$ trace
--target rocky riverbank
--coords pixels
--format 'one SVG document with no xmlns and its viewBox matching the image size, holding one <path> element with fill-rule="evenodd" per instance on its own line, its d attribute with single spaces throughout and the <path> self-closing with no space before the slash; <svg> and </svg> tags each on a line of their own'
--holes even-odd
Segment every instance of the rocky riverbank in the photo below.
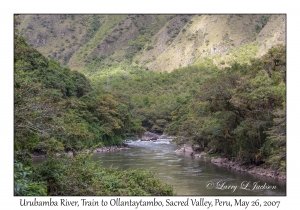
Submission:
<svg viewBox="0 0 300 210">
<path fill-rule="evenodd" d="M 103 147 L 97 148 L 93 150 L 93 153 L 103 152 L 107 152 L 121 150 L 131 149 L 127 146 L 129 145 L 124 144 L 121 146 L 115 146 Z"/>
<path fill-rule="evenodd" d="M 286 174 L 267 167 L 264 167 L 264 165 L 259 166 L 253 165 L 246 165 L 240 162 L 233 161 L 226 159 L 228 158 L 214 157 L 207 157 L 205 152 L 198 152 L 194 151 L 193 147 L 189 145 L 185 144 L 181 147 L 181 148 L 176 150 L 175 152 L 180 153 L 184 153 L 184 154 L 199 158 L 201 157 L 210 158 L 212 163 L 219 166 L 223 166 L 233 170 L 239 171 L 246 172 L 253 174 L 270 177 L 277 179 L 284 180 L 286 180 Z"/>
<path fill-rule="evenodd" d="M 258 166 L 252 165 L 245 165 L 241 163 L 228 160 L 227 158 L 223 158 L 219 157 L 217 158 L 211 158 L 211 162 L 214 164 L 227 167 L 227 168 L 239 171 L 246 172 L 253 174 L 265 176 L 283 180 L 286 180 L 286 174 L 281 172 L 279 172 L 273 169 L 265 167 L 262 165 Z"/>
<path fill-rule="evenodd" d="M 127 144 L 122 144 L 124 145 L 116 146 L 105 146 L 97 148 L 92 151 L 94 153 L 104 152 L 108 152 L 122 150 L 130 149 Z M 33 158 L 47 158 L 48 156 L 47 154 L 43 153 L 32 153 L 31 156 Z M 70 151 L 66 152 L 64 153 L 66 154 L 58 154 L 60 153 L 55 154 L 55 157 L 61 157 L 63 155 L 70 156 L 68 157 L 73 157 L 75 155 L 74 152 Z M 91 152 L 91 150 L 85 150 L 77 153 L 83 153 L 87 154 Z"/>
</svg>

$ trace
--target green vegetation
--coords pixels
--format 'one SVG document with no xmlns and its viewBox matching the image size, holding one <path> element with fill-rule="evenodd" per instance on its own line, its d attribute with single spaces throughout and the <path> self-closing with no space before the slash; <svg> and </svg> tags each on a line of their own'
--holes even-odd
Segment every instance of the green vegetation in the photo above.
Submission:
<svg viewBox="0 0 300 210">
<path fill-rule="evenodd" d="M 25 40 L 21 37 L 17 37 L 15 41 L 15 128 L 15 145 L 16 149 L 40 150 L 42 144 L 53 143 L 57 141 L 63 144 L 65 150 L 79 151 L 92 146 L 101 142 L 105 145 L 113 145 L 122 144 L 122 140 L 125 136 L 128 129 L 135 132 L 131 127 L 131 116 L 127 102 L 101 90 L 92 90 L 88 79 L 82 74 L 59 66 L 56 62 L 48 60 L 35 50 L 26 45 Z"/>
<path fill-rule="evenodd" d="M 36 48 L 44 54 L 47 54 L 48 58 L 53 59 L 59 62 L 63 65 L 65 65 L 69 62 L 73 55 L 79 48 L 87 43 L 95 34 L 101 26 L 100 21 L 96 15 L 85 15 L 83 16 L 58 14 L 60 15 L 21 15 L 18 17 L 21 21 L 20 28 L 20 32 L 24 37 L 31 46 Z M 42 30 L 36 31 L 35 29 L 38 28 Z M 27 39 L 30 39 L 29 43 Z"/>
<path fill-rule="evenodd" d="M 26 166 L 28 167 L 24 167 L 22 163 L 15 160 L 14 165 L 14 195 L 23 196 L 43 196 L 47 195 L 47 188 L 45 182 L 41 182 L 35 181 L 35 179 L 34 175 L 32 171 L 32 167 Z"/>
<path fill-rule="evenodd" d="M 210 158 L 214 157 L 218 157 L 220 155 L 216 154 L 206 154 L 202 156 L 205 157 L 210 157 Z"/>
<path fill-rule="evenodd" d="M 78 21 L 82 24 L 88 24 L 84 33 L 85 41 L 78 44 L 69 60 L 76 69 L 80 69 L 81 73 L 62 66 L 56 61 L 47 58 L 37 50 L 28 45 L 16 30 L 14 36 L 14 144 L 15 166 L 15 195 L 174 195 L 172 189 L 156 180 L 151 172 L 133 170 L 119 171 L 112 169 L 103 169 L 99 163 L 90 162 L 88 155 L 77 155 L 82 151 L 100 146 L 121 145 L 126 137 L 140 137 L 146 130 L 160 134 L 164 133 L 177 136 L 175 140 L 178 144 L 190 143 L 205 151 L 212 150 L 221 155 L 244 163 L 269 166 L 281 171 L 286 171 L 286 55 L 285 46 L 281 45 L 273 46 L 262 58 L 254 58 L 261 47 L 255 42 L 249 42 L 227 52 L 228 57 L 217 56 L 199 59 L 199 63 L 173 70 L 168 74 L 161 65 L 161 72 L 149 71 L 144 60 L 151 62 L 159 57 L 155 40 L 160 32 L 172 39 L 181 34 L 180 30 L 185 25 L 187 33 L 196 21 L 191 21 L 192 15 L 181 18 L 175 15 L 158 15 L 142 16 L 138 15 L 94 16 L 77 17 L 77 16 L 59 16 L 62 25 Z M 48 154 L 49 160 L 34 169 L 31 163 L 30 153 Z M 59 51 L 64 52 L 78 37 L 73 33 L 74 38 L 66 38 Z M 63 154 L 72 150 L 77 157 L 72 158 L 58 159 L 52 158 L 59 154 Z M 262 29 L 268 22 L 270 16 L 259 16 Z M 50 27 L 50 19 L 34 16 L 36 20 L 43 18 L 42 25 Z M 138 59 L 139 52 L 147 53 L 147 59 L 143 60 Z M 66 32 L 82 30 L 71 25 Z M 222 69 L 214 65 L 216 60 L 222 65 Z M 165 40 L 161 39 L 159 44 L 165 48 Z M 28 21 L 26 16 L 23 21 Z M 32 30 L 33 26 L 27 29 Z"/>
<path fill-rule="evenodd" d="M 89 56 L 87 55 L 91 55 L 95 49 L 98 47 L 100 41 L 100 44 L 106 37 L 106 42 L 112 42 L 110 41 L 109 41 L 111 37 L 108 37 L 109 32 L 113 30 L 113 29 L 124 17 L 124 15 L 102 16 L 95 15 L 92 22 L 89 24 L 93 25 L 95 25 L 94 21 L 95 22 L 100 26 L 98 28 L 92 27 L 92 33 L 90 33 L 90 35 L 91 39 L 77 51 L 71 59 L 70 61 L 70 65 L 76 67 L 76 69 L 80 68 L 77 66 L 83 67 L 83 64 L 88 63 L 89 68 L 93 68 L 89 62 L 92 62 Z M 106 24 L 101 27 L 99 21 L 101 21 L 106 22 L 104 23 Z M 114 40 L 111 41 L 113 42 Z"/>
<path fill-rule="evenodd" d="M 269 20 L 270 16 L 268 15 L 263 15 L 261 18 L 260 23 L 255 25 L 255 30 L 258 34 L 262 29 L 265 25 L 266 25 Z"/>
<path fill-rule="evenodd" d="M 255 44 L 245 44 L 247 45 L 242 45 L 239 47 L 230 51 L 231 55 L 232 53 L 231 63 L 235 63 L 233 62 L 240 63 L 245 63 L 249 64 L 250 62 L 250 58 L 254 58 L 258 51 L 258 46 Z"/>
<path fill-rule="evenodd" d="M 207 78 L 212 76 L 217 69 L 211 63 L 207 62 L 197 66 L 187 68 L 177 69 L 170 73 L 158 73 L 151 71 L 147 71 L 140 69 L 137 67 L 124 66 L 120 68 L 118 67 L 112 67 L 108 70 L 110 77 L 110 88 L 112 94 L 126 97 L 130 102 L 131 111 L 133 118 L 142 123 L 143 127 L 150 131 L 157 133 L 163 133 L 167 124 L 171 122 L 171 112 L 177 108 L 180 104 L 187 103 L 191 97 L 191 93 L 196 91 L 196 86 Z M 98 72 L 90 76 L 93 86 L 105 89 L 107 84 L 107 72 Z"/>
<path fill-rule="evenodd" d="M 264 56 L 260 59 L 252 60 L 250 65 L 244 64 L 242 65 L 235 63 L 232 67 L 217 71 L 217 73 L 200 84 L 188 103 L 180 105 L 177 109 L 172 112 L 172 122 L 166 126 L 166 132 L 170 134 L 179 136 L 178 143 L 193 140 L 194 144 L 201 146 L 204 151 L 207 148 L 216 150 L 221 154 L 228 157 L 251 164 L 255 164 L 259 165 L 265 163 L 280 170 L 285 170 L 285 144 L 286 140 L 285 121 L 285 106 L 286 102 L 285 75 L 285 46 L 278 46 L 273 48 Z"/>
<path fill-rule="evenodd" d="M 87 155 L 79 155 L 75 158 L 65 159 L 57 159 L 53 158 L 57 153 L 61 154 L 71 150 L 76 154 L 86 149 L 107 145 L 121 145 L 126 135 L 140 135 L 144 130 L 140 123 L 132 118 L 128 101 L 123 98 L 119 97 L 100 89 L 92 89 L 89 80 L 81 73 L 62 67 L 54 61 L 50 61 L 36 50 L 27 45 L 24 38 L 15 31 L 14 38 L 14 130 L 14 157 L 15 161 L 14 174 L 14 195 L 21 195 L 106 195 L 174 195 L 171 187 L 164 185 L 157 180 L 152 173 L 144 171 L 119 171 L 112 169 L 103 169 L 88 159 Z M 32 165 L 30 153 L 43 153 L 48 155 L 49 159 L 35 169 Z"/>
<path fill-rule="evenodd" d="M 129 196 L 145 196 L 154 195 L 158 196 L 165 195 L 173 195 L 174 193 L 171 187 L 161 183 L 151 172 L 140 170 L 130 170 L 120 171 L 112 168 L 106 169 L 102 168 L 100 163 L 91 161 L 87 155 L 79 155 L 74 158 L 58 159 L 50 158 L 39 166 L 36 170 L 36 175 L 35 179 L 42 182 L 47 183 L 47 187 L 49 195 L 68 196 L 120 196 L 124 195 Z"/>
<path fill-rule="evenodd" d="M 123 71 L 117 68 L 111 68 L 111 75 L 110 80 L 111 90 L 114 95 L 125 95 L 129 98 L 133 118 L 141 122 L 147 130 L 157 133 L 164 133 L 177 136 L 177 144 L 190 143 L 200 146 L 203 151 L 212 149 L 223 155 L 236 160 L 258 165 L 265 163 L 280 170 L 284 170 L 285 158 L 285 123 L 285 111 L 286 98 L 285 79 L 285 46 L 281 45 L 271 48 L 266 55 L 259 59 L 252 59 L 249 64 L 245 63 L 241 64 L 235 63 L 230 67 L 219 69 L 209 59 L 200 65 L 177 69 L 169 73 L 160 73 L 127 67 Z M 107 78 L 105 73 L 99 72 L 91 76 L 93 86 L 105 88 Z M 279 111 L 282 116 L 278 116 Z"/>
</svg>

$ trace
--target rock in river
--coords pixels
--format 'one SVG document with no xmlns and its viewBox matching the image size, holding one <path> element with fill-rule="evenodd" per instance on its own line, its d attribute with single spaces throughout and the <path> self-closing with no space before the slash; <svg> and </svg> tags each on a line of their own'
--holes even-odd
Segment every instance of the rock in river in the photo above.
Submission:
<svg viewBox="0 0 300 210">
<path fill-rule="evenodd" d="M 148 131 L 144 133 L 141 140 L 144 141 L 157 140 L 159 137 L 160 136 L 154 133 L 148 132 Z"/>
</svg>

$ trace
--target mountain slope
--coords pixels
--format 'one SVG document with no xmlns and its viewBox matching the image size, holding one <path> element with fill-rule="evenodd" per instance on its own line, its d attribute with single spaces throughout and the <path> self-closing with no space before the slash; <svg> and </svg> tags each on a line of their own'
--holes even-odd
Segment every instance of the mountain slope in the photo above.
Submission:
<svg viewBox="0 0 300 210">
<path fill-rule="evenodd" d="M 207 59 L 212 59 L 215 64 L 220 67 L 230 66 L 234 61 L 241 62 L 248 62 L 250 58 L 259 57 L 266 53 L 268 49 L 278 44 L 285 44 L 286 24 L 286 15 L 232 15 L 228 14 L 220 15 L 196 14 L 190 15 L 159 15 L 151 14 L 143 15 L 120 15 L 20 15 L 21 23 L 19 27 L 20 32 L 30 44 L 49 58 L 59 60 L 62 65 L 68 65 L 71 69 L 80 70 L 91 73 L 101 70 L 108 66 L 130 65 L 149 70 L 162 71 L 171 71 L 177 68 L 199 63 Z"/>
</svg>

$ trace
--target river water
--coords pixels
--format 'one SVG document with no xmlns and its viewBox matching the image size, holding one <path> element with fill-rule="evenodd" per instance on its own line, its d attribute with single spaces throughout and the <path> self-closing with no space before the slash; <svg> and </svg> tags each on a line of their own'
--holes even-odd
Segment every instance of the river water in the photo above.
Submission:
<svg viewBox="0 0 300 210">
<path fill-rule="evenodd" d="M 263 176 L 250 174 L 246 172 L 241 172 L 229 169 L 225 167 L 215 165 L 211 163 L 210 158 L 203 158 L 193 157 L 188 154 L 174 152 L 178 148 L 175 144 L 171 143 L 169 139 L 160 139 L 154 142 L 150 141 L 125 141 L 131 149 L 108 152 L 102 152 L 93 154 L 92 159 L 99 162 L 102 167 L 113 167 L 119 169 L 136 169 L 140 168 L 153 171 L 157 177 L 164 183 L 170 184 L 178 195 L 202 196 L 203 195 L 218 196 L 235 196 L 239 195 L 258 196 L 286 196 L 286 182 L 284 181 Z M 33 164 L 38 164 L 44 161 L 44 158 L 38 158 L 33 160 Z"/>
<path fill-rule="evenodd" d="M 177 146 L 169 142 L 169 139 L 160 139 L 155 142 L 149 141 L 126 141 L 131 149 L 118 151 L 97 153 L 93 155 L 93 160 L 100 161 L 103 167 L 112 167 L 120 169 L 134 169 L 141 168 L 155 172 L 157 177 L 163 182 L 172 186 L 178 195 L 193 195 L 197 196 L 204 195 L 224 195 L 228 196 L 247 195 L 268 195 L 273 196 L 277 195 L 282 196 L 286 195 L 286 183 L 283 181 L 267 177 L 231 170 L 221 166 L 217 166 L 211 163 L 209 158 L 205 158 L 191 157 L 190 155 L 182 153 L 176 153 Z"/>
</svg>

